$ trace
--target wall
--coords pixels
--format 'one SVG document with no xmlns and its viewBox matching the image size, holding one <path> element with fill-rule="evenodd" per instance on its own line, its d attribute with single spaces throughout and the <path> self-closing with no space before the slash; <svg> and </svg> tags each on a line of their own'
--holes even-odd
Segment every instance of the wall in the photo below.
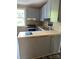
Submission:
<svg viewBox="0 0 79 59">
<path fill-rule="evenodd" d="M 53 28 L 60 33 L 61 33 L 61 23 L 59 22 L 54 22 L 53 25 L 52 29 Z"/>
<path fill-rule="evenodd" d="M 28 7 L 27 9 L 26 7 L 27 13 L 26 17 L 29 18 L 37 18 L 38 21 L 40 18 L 40 9 L 38 8 Z"/>
<path fill-rule="evenodd" d="M 28 7 L 24 5 L 17 5 L 17 8 L 21 9 L 25 9 L 25 18 L 27 21 L 27 18 L 32 17 L 33 18 L 37 18 L 38 21 L 40 18 L 40 8 L 32 7 Z"/>
<path fill-rule="evenodd" d="M 20 33 L 18 32 L 27 31 L 27 28 L 24 26 L 17 26 L 17 35 Z"/>
</svg>

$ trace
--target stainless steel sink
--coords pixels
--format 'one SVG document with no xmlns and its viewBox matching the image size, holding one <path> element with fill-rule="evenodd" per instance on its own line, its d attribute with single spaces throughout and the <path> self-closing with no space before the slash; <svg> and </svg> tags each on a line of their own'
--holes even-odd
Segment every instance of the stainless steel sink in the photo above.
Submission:
<svg viewBox="0 0 79 59">
<path fill-rule="evenodd" d="M 33 25 L 28 25 L 27 28 L 28 31 L 41 31 L 40 27 L 39 29 L 38 26 L 34 25 Z"/>
<path fill-rule="evenodd" d="M 39 26 L 33 25 L 27 25 L 27 31 L 46 31 L 44 29 Z"/>
<path fill-rule="evenodd" d="M 39 28 L 27 28 L 28 31 L 41 31 L 41 29 Z"/>
</svg>

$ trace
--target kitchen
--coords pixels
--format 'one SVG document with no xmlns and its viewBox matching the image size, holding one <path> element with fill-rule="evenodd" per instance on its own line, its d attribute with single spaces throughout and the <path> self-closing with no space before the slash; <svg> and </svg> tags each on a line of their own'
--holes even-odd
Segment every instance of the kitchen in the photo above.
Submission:
<svg viewBox="0 0 79 59">
<path fill-rule="evenodd" d="M 17 9 L 19 10 L 23 10 L 22 15 L 20 15 L 18 16 L 18 20 L 19 20 L 17 24 L 18 24 L 17 27 L 18 44 L 18 48 L 19 54 L 18 52 L 19 58 L 20 59 L 36 59 L 46 56 L 57 53 L 60 53 L 60 48 L 61 32 L 61 22 L 60 15 L 61 17 L 60 12 L 60 0 L 36 0 L 32 1 L 34 0 L 28 0 L 30 1 L 26 0 L 25 1 L 23 0 L 19 1 L 16 2 L 18 2 L 17 5 Z M 44 59 L 46 59 L 45 57 Z"/>
</svg>

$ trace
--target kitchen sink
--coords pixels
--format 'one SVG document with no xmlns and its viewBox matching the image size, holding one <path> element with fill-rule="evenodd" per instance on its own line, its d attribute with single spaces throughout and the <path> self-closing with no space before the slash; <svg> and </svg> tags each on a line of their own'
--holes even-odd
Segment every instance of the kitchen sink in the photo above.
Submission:
<svg viewBox="0 0 79 59">
<path fill-rule="evenodd" d="M 30 31 L 41 31 L 41 29 L 39 28 L 27 28 L 29 32 Z"/>
<path fill-rule="evenodd" d="M 34 25 L 29 25 L 28 27 L 27 25 L 27 30 L 30 31 L 41 31 L 41 29 Z"/>
</svg>

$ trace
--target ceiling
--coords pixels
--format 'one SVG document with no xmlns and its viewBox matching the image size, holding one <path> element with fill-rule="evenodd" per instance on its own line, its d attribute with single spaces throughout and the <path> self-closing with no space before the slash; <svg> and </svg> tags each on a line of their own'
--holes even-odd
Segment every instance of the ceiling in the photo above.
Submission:
<svg viewBox="0 0 79 59">
<path fill-rule="evenodd" d="M 40 7 L 48 1 L 46 0 L 17 0 L 17 4 L 20 5 L 24 5 L 34 7 Z"/>
</svg>

